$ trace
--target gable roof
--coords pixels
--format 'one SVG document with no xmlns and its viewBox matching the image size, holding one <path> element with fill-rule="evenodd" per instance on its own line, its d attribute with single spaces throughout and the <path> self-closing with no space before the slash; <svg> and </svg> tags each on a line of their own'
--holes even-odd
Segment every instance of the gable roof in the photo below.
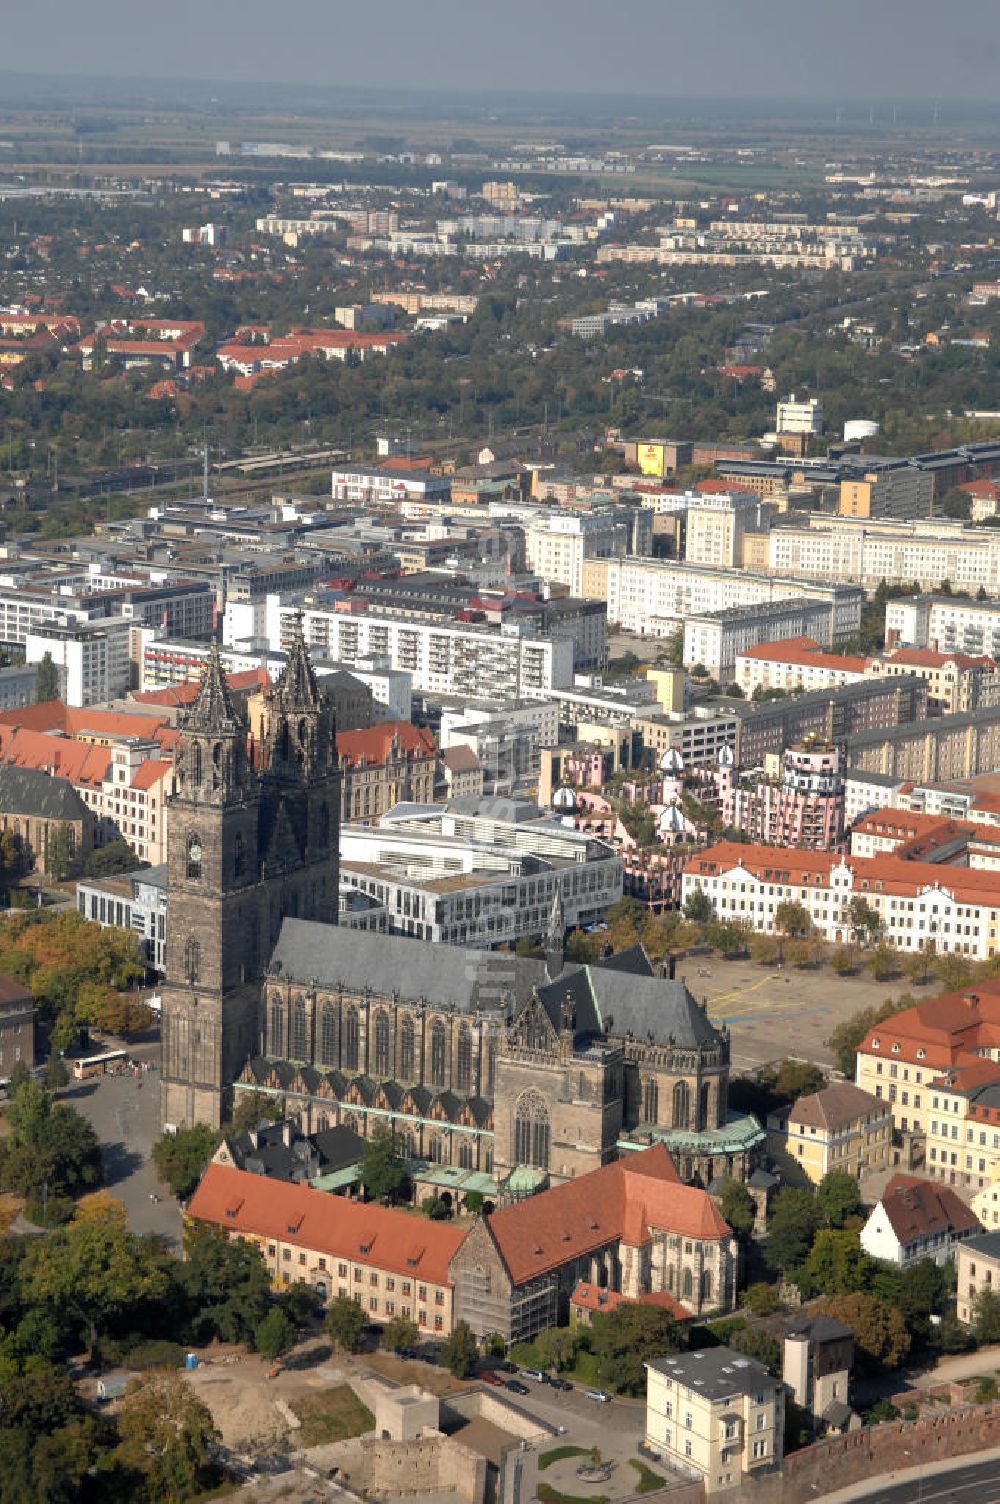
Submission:
<svg viewBox="0 0 1000 1504">
<path fill-rule="evenodd" d="M 91 817 L 88 806 L 66 778 L 54 777 L 39 769 L 15 767 L 8 764 L 0 764 L 0 808 L 6 812 L 57 821 L 88 821 Z"/>
<path fill-rule="evenodd" d="M 788 1121 L 808 1127 L 821 1127 L 831 1131 L 846 1126 L 860 1117 L 876 1113 L 883 1115 L 889 1112 L 888 1103 L 847 1082 L 833 1084 L 817 1092 L 799 1098 L 788 1112 Z"/>
<path fill-rule="evenodd" d="M 433 737 L 427 729 L 402 720 L 389 720 L 368 728 L 345 732 L 338 735 L 337 746 L 340 761 L 351 766 L 361 764 L 376 765 L 383 764 L 389 755 L 394 739 L 406 757 L 432 757 L 435 751 Z"/>
<path fill-rule="evenodd" d="M 950 1188 L 933 1184 L 918 1177 L 898 1174 L 888 1180 L 880 1204 L 885 1210 L 891 1227 L 901 1245 L 905 1246 L 937 1233 L 961 1234 L 981 1230 L 981 1222 Z"/>
<path fill-rule="evenodd" d="M 304 1186 L 268 1178 L 218 1164 L 209 1164 L 188 1206 L 189 1217 L 212 1223 L 228 1232 L 263 1237 L 441 1285 L 449 1284 L 448 1264 L 466 1236 L 467 1230 L 401 1211 L 353 1201 Z"/>
<path fill-rule="evenodd" d="M 523 1283 L 618 1239 L 635 1247 L 649 1243 L 653 1228 L 701 1239 L 715 1240 L 732 1237 L 731 1230 L 707 1192 L 682 1184 L 667 1149 L 661 1143 L 497 1211 L 487 1218 L 490 1232 L 515 1284 Z"/>
</svg>

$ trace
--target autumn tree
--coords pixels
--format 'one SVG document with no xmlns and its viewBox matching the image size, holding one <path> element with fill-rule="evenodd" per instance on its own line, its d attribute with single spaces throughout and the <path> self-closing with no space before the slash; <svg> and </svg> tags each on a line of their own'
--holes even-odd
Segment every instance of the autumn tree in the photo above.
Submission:
<svg viewBox="0 0 1000 1504">
<path fill-rule="evenodd" d="M 903 1314 L 874 1295 L 859 1291 L 836 1295 L 822 1302 L 825 1312 L 850 1327 L 854 1334 L 857 1352 L 864 1362 L 872 1368 L 897 1368 L 906 1357 L 910 1347 L 910 1337 Z"/>
<path fill-rule="evenodd" d="M 139 1478 L 143 1497 L 154 1504 L 184 1504 L 217 1481 L 212 1459 L 212 1446 L 219 1438 L 210 1411 L 178 1373 L 159 1370 L 136 1379 L 129 1385 L 118 1412 L 119 1443 L 117 1459 Z"/>
</svg>

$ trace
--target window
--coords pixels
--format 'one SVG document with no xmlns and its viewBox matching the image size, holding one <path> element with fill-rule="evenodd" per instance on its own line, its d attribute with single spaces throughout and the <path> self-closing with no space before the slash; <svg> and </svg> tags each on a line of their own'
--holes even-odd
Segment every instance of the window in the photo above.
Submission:
<svg viewBox="0 0 1000 1504">
<path fill-rule="evenodd" d="M 295 996 L 292 1006 L 292 1035 L 290 1052 L 293 1059 L 304 1061 L 308 1059 L 307 1022 L 306 1004 L 303 996 Z"/>
<path fill-rule="evenodd" d="M 538 1092 L 531 1090 L 521 1094 L 516 1103 L 514 1129 L 514 1158 L 516 1163 L 548 1170 L 550 1149 L 550 1124 L 547 1104 Z"/>
<path fill-rule="evenodd" d="M 192 936 L 186 941 L 184 956 L 184 972 L 186 980 L 190 983 L 198 983 L 200 975 L 200 945 L 196 937 Z"/>
<path fill-rule="evenodd" d="M 343 1062 L 345 1069 L 357 1071 L 359 1067 L 359 1019 L 357 1007 L 352 1004 L 347 1008 L 344 1047 L 344 1057 Z"/>
<path fill-rule="evenodd" d="M 444 1024 L 439 1020 L 432 1025 L 431 1032 L 430 1063 L 430 1081 L 433 1086 L 441 1088 L 447 1085 L 446 1074 L 446 1038 Z"/>
<path fill-rule="evenodd" d="M 200 839 L 195 833 L 188 837 L 187 848 L 186 874 L 189 880 L 200 880 L 202 876 L 202 847 Z"/>
<path fill-rule="evenodd" d="M 642 1109 L 643 1121 L 649 1124 L 656 1124 L 658 1120 L 658 1083 L 654 1077 L 648 1077 L 644 1084 L 643 1089 Z"/>
<path fill-rule="evenodd" d="M 413 1018 L 408 1015 L 403 1018 L 400 1031 L 400 1056 L 399 1077 L 403 1080 L 411 1080 L 414 1075 L 415 1048 L 414 1043 L 414 1025 Z"/>
<path fill-rule="evenodd" d="M 676 1083 L 673 1090 L 673 1119 L 672 1126 L 684 1128 L 689 1127 L 690 1107 L 690 1095 L 687 1083 L 682 1080 Z"/>
<path fill-rule="evenodd" d="M 456 1091 L 469 1095 L 473 1087 L 473 1055 L 471 1031 L 467 1023 L 463 1022 L 459 1029 L 456 1056 Z"/>
<path fill-rule="evenodd" d="M 337 1062 L 337 1015 L 335 1007 L 332 1003 L 327 1002 L 322 1005 L 320 1020 L 320 1064 L 334 1066 Z"/>
<path fill-rule="evenodd" d="M 386 1078 L 390 1072 L 390 1037 L 388 1016 L 384 1010 L 380 1010 L 376 1015 L 374 1037 L 374 1072 L 377 1077 Z"/>
</svg>

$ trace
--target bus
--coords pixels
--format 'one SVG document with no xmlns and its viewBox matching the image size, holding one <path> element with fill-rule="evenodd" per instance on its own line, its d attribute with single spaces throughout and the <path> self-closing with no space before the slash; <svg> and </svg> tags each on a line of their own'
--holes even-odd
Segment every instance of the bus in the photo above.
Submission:
<svg viewBox="0 0 1000 1504">
<path fill-rule="evenodd" d="M 82 1057 L 73 1061 L 73 1075 L 75 1080 L 83 1080 L 117 1070 L 126 1066 L 129 1058 L 126 1050 L 115 1050 L 87 1057 Z"/>
</svg>

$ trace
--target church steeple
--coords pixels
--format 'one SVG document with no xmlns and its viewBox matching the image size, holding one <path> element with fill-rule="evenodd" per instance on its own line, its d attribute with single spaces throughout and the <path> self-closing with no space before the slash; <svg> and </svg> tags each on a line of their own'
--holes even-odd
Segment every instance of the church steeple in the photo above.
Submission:
<svg viewBox="0 0 1000 1504">
<path fill-rule="evenodd" d="M 300 786 L 325 779 L 336 765 L 334 713 L 329 699 L 319 688 L 304 639 L 301 617 L 297 614 L 284 670 L 267 697 L 266 770 L 270 780 Z"/>
<path fill-rule="evenodd" d="M 243 717 L 234 704 L 217 645 L 213 643 L 203 671 L 198 695 L 180 730 L 177 764 L 177 792 L 180 797 L 196 803 L 224 805 L 246 798 L 254 781 L 247 754 L 247 730 Z"/>
<path fill-rule="evenodd" d="M 561 891 L 561 887 L 557 884 L 555 889 L 546 938 L 546 969 L 550 979 L 554 979 L 563 971 L 565 964 L 565 937 L 566 923 Z"/>
<path fill-rule="evenodd" d="M 212 734 L 224 734 L 232 729 L 238 719 L 226 677 L 217 643 L 213 642 L 202 673 L 198 696 L 186 720 L 185 728 Z"/>
</svg>

